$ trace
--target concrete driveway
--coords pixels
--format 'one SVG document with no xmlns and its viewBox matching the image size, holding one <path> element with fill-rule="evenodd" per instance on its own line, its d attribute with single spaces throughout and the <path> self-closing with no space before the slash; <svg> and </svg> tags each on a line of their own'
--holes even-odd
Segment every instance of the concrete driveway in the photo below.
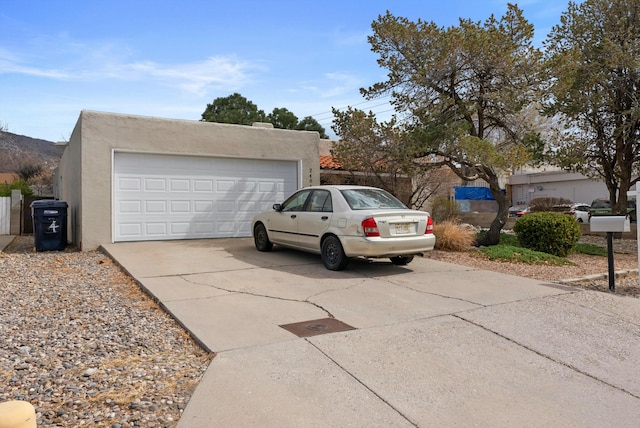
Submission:
<svg viewBox="0 0 640 428">
<path fill-rule="evenodd" d="M 244 426 L 278 427 L 461 426 L 638 426 L 640 415 L 640 300 L 581 290 L 420 258 L 402 268 L 386 262 L 353 261 L 344 272 L 326 271 L 318 256 L 277 248 L 269 253 L 257 253 L 250 238 L 209 240 L 105 244 L 104 250 L 114 258 L 208 349 L 217 353 L 179 422 L 179 427 Z"/>
</svg>

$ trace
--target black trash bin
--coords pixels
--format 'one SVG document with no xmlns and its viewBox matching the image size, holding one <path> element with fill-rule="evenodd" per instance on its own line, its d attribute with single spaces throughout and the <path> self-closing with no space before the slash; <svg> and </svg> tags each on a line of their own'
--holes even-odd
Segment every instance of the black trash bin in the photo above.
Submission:
<svg viewBox="0 0 640 428">
<path fill-rule="evenodd" d="M 51 200 L 38 200 L 31 203 L 34 236 L 36 251 L 54 251 L 65 250 L 67 243 L 67 209 L 68 205 L 65 201 Z"/>
</svg>

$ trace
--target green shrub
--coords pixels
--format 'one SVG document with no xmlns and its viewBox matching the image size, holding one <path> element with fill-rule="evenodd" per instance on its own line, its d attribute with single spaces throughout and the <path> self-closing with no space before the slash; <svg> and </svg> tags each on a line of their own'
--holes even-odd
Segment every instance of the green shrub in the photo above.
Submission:
<svg viewBox="0 0 640 428">
<path fill-rule="evenodd" d="M 6 183 L 0 183 L 0 197 L 7 197 L 11 196 L 12 189 L 20 189 L 23 196 L 29 196 L 33 194 L 33 192 L 26 181 L 19 179 L 9 184 L 5 182 Z"/>
<path fill-rule="evenodd" d="M 516 222 L 513 229 L 516 234 L 521 245 L 526 248 L 533 250 L 550 254 L 561 257 L 565 257 L 575 246 L 581 235 L 579 226 L 577 222 L 574 218 L 564 214 L 548 212 L 534 212 L 519 218 Z"/>
<path fill-rule="evenodd" d="M 459 208 L 455 200 L 452 200 L 445 196 L 435 196 L 432 201 L 430 213 L 435 223 L 443 223 L 449 221 L 455 223 L 459 223 L 459 219 L 460 213 Z"/>
</svg>

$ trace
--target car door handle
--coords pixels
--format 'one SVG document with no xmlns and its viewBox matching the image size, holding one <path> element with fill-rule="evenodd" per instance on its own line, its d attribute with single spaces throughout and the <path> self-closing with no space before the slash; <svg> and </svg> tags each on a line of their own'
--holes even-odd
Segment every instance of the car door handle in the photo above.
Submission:
<svg viewBox="0 0 640 428">
<path fill-rule="evenodd" d="M 291 217 L 291 219 L 295 219 L 297 216 L 298 215 L 292 214 Z"/>
<path fill-rule="evenodd" d="M 328 220 L 328 216 L 323 216 L 322 215 L 321 220 L 326 221 L 324 220 Z"/>
</svg>

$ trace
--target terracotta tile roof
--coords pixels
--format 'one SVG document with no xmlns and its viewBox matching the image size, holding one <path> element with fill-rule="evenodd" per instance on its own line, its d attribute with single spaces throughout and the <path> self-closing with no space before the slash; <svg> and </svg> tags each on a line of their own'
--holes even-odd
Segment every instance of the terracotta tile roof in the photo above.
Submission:
<svg viewBox="0 0 640 428">
<path fill-rule="evenodd" d="M 15 173 L 0 173 L 0 183 L 11 183 L 16 180 L 19 179 L 19 175 Z"/>
<path fill-rule="evenodd" d="M 341 170 L 342 166 L 337 162 L 335 160 L 332 155 L 323 155 L 325 156 L 320 156 L 320 168 L 323 169 Z"/>
</svg>

